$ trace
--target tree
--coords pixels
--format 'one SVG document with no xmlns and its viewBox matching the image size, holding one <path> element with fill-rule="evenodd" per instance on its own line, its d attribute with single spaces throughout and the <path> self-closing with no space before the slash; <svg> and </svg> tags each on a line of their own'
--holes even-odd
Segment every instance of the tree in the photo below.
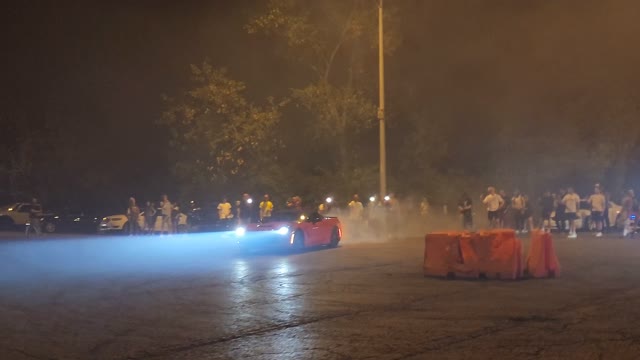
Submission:
<svg viewBox="0 0 640 360">
<path fill-rule="evenodd" d="M 338 177 L 349 188 L 354 188 L 363 172 L 361 167 L 367 168 L 371 165 L 364 163 L 356 140 L 360 133 L 373 125 L 376 118 L 376 106 L 372 100 L 372 90 L 377 82 L 372 80 L 371 66 L 376 58 L 373 52 L 377 47 L 376 38 L 377 32 L 376 1 L 346 0 L 315 1 L 311 0 L 270 0 L 264 11 L 251 19 L 246 27 L 249 33 L 261 33 L 285 43 L 287 57 L 308 70 L 307 85 L 292 89 L 292 97 L 296 104 L 305 111 L 309 120 L 307 124 L 308 136 L 315 140 L 314 144 L 333 160 L 319 172 L 333 178 Z M 388 51 L 394 50 L 394 43 L 388 38 Z"/>
<path fill-rule="evenodd" d="M 280 118 L 280 108 L 282 104 L 276 104 L 273 99 L 267 99 L 264 105 L 257 105 L 250 102 L 244 97 L 245 84 L 230 78 L 224 69 L 215 69 L 205 61 L 201 66 L 191 65 L 193 87 L 176 98 L 165 97 L 166 107 L 161 122 L 167 126 L 170 132 L 170 144 L 173 150 L 172 157 L 175 163 L 174 171 L 179 180 L 189 187 L 191 193 L 201 194 L 217 186 L 225 186 L 229 189 L 240 191 L 239 187 L 271 187 L 278 179 L 278 154 L 283 145 L 275 134 L 275 130 Z"/>
</svg>

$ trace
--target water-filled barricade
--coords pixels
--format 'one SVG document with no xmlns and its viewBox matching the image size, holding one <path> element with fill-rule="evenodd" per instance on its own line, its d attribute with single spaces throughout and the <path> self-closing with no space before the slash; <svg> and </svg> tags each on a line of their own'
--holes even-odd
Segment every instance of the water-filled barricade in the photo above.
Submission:
<svg viewBox="0 0 640 360">
<path fill-rule="evenodd" d="M 472 278 L 485 277 L 495 279 L 517 279 L 521 277 L 523 264 L 522 257 L 522 242 L 517 239 L 513 230 L 499 230 L 484 231 L 475 233 L 464 232 L 430 233 L 425 236 L 424 271 L 425 276 L 436 276 Z"/>
<path fill-rule="evenodd" d="M 550 233 L 542 231 L 534 231 L 531 235 L 531 241 L 529 253 L 526 262 L 526 272 L 531 277 L 537 278 L 558 277 L 560 274 L 560 265 L 555 250 L 552 237 Z"/>
<path fill-rule="evenodd" d="M 480 275 L 473 266 L 473 259 L 465 258 L 466 252 L 463 252 L 463 242 L 468 239 L 468 234 L 460 232 L 449 232 L 447 233 L 431 233 L 425 236 L 424 267 L 424 274 L 429 276 L 450 277 L 461 277 L 476 278 Z"/>
</svg>

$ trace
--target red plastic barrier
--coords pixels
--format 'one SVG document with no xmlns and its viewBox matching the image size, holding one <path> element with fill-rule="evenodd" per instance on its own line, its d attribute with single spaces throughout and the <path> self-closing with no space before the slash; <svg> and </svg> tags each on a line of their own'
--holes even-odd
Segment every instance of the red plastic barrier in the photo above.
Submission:
<svg viewBox="0 0 640 360">
<path fill-rule="evenodd" d="M 448 233 L 435 233 L 427 234 L 425 238 L 424 266 L 424 274 L 430 276 L 477 278 L 482 275 L 488 278 L 505 279 L 516 279 L 522 277 L 522 243 L 516 238 L 514 230 L 493 230 L 488 232 L 476 233 L 464 233 L 460 232 Z"/>
<path fill-rule="evenodd" d="M 480 233 L 478 241 L 482 254 L 478 267 L 479 272 L 488 278 L 505 279 L 519 279 L 522 275 L 522 245 L 521 240 L 517 239 L 513 230 L 503 229 L 498 229 Z"/>
<path fill-rule="evenodd" d="M 425 245 L 423 271 L 426 276 L 454 277 L 477 278 L 479 274 L 475 268 L 466 263 L 461 246 L 461 239 L 465 238 L 468 234 L 459 233 L 430 233 L 425 236 Z"/>
<path fill-rule="evenodd" d="M 537 278 L 556 277 L 560 275 L 560 267 L 554 247 L 553 240 L 551 234 L 543 231 L 535 231 L 532 233 L 530 249 L 527 259 L 526 264 L 528 274 L 532 277 Z"/>
</svg>

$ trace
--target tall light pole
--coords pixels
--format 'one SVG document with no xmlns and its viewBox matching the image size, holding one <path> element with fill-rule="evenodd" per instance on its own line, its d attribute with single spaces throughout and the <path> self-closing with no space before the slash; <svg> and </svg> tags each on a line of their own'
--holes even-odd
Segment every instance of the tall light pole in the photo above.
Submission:
<svg viewBox="0 0 640 360">
<path fill-rule="evenodd" d="M 379 127 L 380 176 L 380 199 L 382 200 L 387 195 L 386 172 L 386 145 L 385 122 L 385 118 L 384 67 L 383 17 L 383 0 L 379 0 L 378 4 L 379 30 L 378 38 L 379 46 L 379 107 L 378 111 Z"/>
</svg>

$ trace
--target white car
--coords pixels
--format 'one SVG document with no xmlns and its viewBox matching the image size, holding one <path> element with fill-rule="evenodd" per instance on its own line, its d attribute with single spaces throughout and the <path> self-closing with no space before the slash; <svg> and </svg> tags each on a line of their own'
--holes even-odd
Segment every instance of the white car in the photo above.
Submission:
<svg viewBox="0 0 640 360">
<path fill-rule="evenodd" d="M 595 223 L 591 219 L 591 210 L 587 210 L 588 207 L 583 200 L 581 203 L 581 209 L 578 210 L 576 222 L 576 229 L 581 230 L 591 230 L 595 229 Z M 621 210 L 621 206 L 609 201 L 609 210 L 608 212 L 609 222 L 612 227 L 614 227 L 618 224 L 616 222 Z M 555 210 L 551 215 L 551 228 L 557 229 L 557 224 L 555 220 Z M 566 224 L 565 229 L 568 229 L 568 224 Z"/>
<path fill-rule="evenodd" d="M 0 225 L 9 226 L 25 226 L 29 219 L 32 205 L 31 203 L 16 203 L 6 206 L 0 208 Z"/>
<path fill-rule="evenodd" d="M 118 214 L 116 215 L 111 215 L 103 218 L 99 226 L 99 232 L 103 233 L 114 232 L 121 232 L 128 233 L 130 225 L 126 214 Z M 153 233 L 159 233 L 163 232 L 163 216 L 157 216 L 154 226 Z M 179 214 L 178 229 L 185 229 L 187 225 L 187 215 L 181 213 Z M 141 213 L 138 219 L 138 225 L 141 230 L 145 230 L 145 223 L 144 212 Z"/>
</svg>

